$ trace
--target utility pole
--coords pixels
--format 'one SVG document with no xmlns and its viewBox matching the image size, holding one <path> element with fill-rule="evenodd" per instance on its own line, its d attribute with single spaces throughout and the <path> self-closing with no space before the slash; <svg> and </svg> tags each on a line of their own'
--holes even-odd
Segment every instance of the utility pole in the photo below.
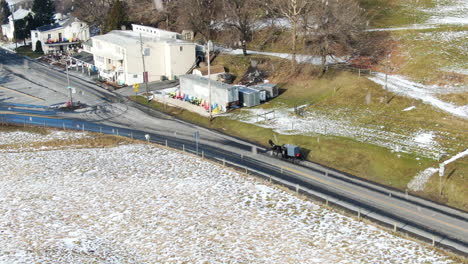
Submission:
<svg viewBox="0 0 468 264">
<path fill-rule="evenodd" d="M 210 39 L 207 44 L 207 52 L 206 50 L 208 61 L 208 80 L 209 98 L 209 108 L 210 122 L 212 119 L 212 100 L 211 83 L 211 77 L 210 62 L 211 58 L 210 57 L 210 52 L 212 45 L 212 43 Z"/>
<path fill-rule="evenodd" d="M 145 84 L 147 100 L 148 103 L 149 101 L 149 93 L 147 79 L 145 76 L 147 76 L 146 71 L 144 55 L 143 44 L 142 35 L 141 33 L 139 34 L 140 38 L 140 48 L 142 57 L 143 71 L 143 80 Z"/>
<path fill-rule="evenodd" d="M 70 86 L 70 82 L 68 68 L 68 60 L 66 60 L 65 63 L 66 70 L 67 82 L 67 86 L 68 84 L 67 88 L 69 92 L 69 96 L 70 106 L 73 106 L 72 91 L 72 87 Z"/>
<path fill-rule="evenodd" d="M 13 37 L 15 40 L 15 47 L 16 45 L 15 51 L 18 48 L 16 36 L 17 34 L 15 28 L 15 23 L 14 14 L 13 5 L 8 6 L 10 7 L 11 15 L 12 15 L 13 25 Z"/>
</svg>

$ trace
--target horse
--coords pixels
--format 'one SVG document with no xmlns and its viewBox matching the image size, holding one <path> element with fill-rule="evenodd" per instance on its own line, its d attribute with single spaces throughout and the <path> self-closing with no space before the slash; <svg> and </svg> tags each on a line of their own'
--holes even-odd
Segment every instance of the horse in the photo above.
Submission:
<svg viewBox="0 0 468 264">
<path fill-rule="evenodd" d="M 271 147 L 272 152 L 276 155 L 274 156 L 282 155 L 280 156 L 284 157 L 284 148 L 280 145 L 278 145 L 274 144 L 272 140 L 270 138 L 268 142 Z"/>
</svg>

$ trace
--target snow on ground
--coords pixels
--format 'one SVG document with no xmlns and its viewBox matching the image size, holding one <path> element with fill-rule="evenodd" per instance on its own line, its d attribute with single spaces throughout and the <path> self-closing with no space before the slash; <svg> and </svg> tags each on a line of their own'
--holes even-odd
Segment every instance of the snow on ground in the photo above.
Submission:
<svg viewBox="0 0 468 264">
<path fill-rule="evenodd" d="M 407 185 L 408 189 L 412 190 L 413 191 L 420 191 L 424 190 L 425 186 L 425 185 L 432 175 L 433 175 L 440 170 L 437 168 L 432 168 L 432 167 L 426 169 L 415 176 Z"/>
<path fill-rule="evenodd" d="M 275 109 L 274 117 L 270 114 L 267 121 L 263 119 L 263 114 L 272 111 L 271 109 L 266 110 L 260 109 L 247 109 L 242 112 L 247 114 L 233 115 L 227 115 L 242 122 L 254 124 L 266 128 L 272 128 L 276 133 L 291 135 L 327 135 L 344 137 L 348 137 L 362 142 L 369 143 L 388 148 L 395 152 L 416 153 L 421 156 L 432 158 L 438 158 L 442 153 L 447 152 L 436 142 L 437 136 L 433 131 L 419 131 L 413 134 L 404 134 L 397 132 L 384 131 L 383 127 L 372 125 L 357 125 L 352 118 L 345 115 L 337 114 L 340 118 L 333 119 L 324 114 L 317 111 L 307 111 L 302 118 L 294 114 L 294 109 Z M 353 118 L 359 118 L 355 114 Z"/>
<path fill-rule="evenodd" d="M 51 131 L 47 135 L 22 131 L 6 132 L 0 132 L 0 146 L 3 145 L 18 144 L 25 143 L 40 142 L 44 142 L 58 140 L 68 140 L 86 138 L 90 138 L 91 136 L 84 132 L 64 131 Z"/>
<path fill-rule="evenodd" d="M 403 111 L 410 111 L 417 108 L 415 107 L 417 106 L 411 106 L 402 110 Z"/>
<path fill-rule="evenodd" d="M 450 0 L 447 5 L 447 1 L 437 1 L 436 7 L 423 10 L 431 15 L 431 16 L 427 23 L 429 24 L 444 25 L 449 24 L 464 25 L 468 25 L 468 1 L 464 0 Z"/>
<path fill-rule="evenodd" d="M 125 145 L 113 148 L 69 150 L 0 154 L 0 263 L 190 263 L 452 263 L 448 257 L 414 242 L 397 237 L 375 227 L 355 220 L 296 197 L 283 191 L 198 158 L 148 145 Z"/>
<path fill-rule="evenodd" d="M 407 185 L 410 190 L 417 191 L 423 191 L 426 183 L 430 178 L 430 177 L 440 170 L 439 168 L 427 168 L 427 169 L 421 172 L 414 177 Z M 468 156 L 468 149 L 465 150 L 455 155 L 449 159 L 442 162 L 442 166 L 446 166 L 448 164 L 466 156 Z M 424 142 L 429 142 L 432 137 L 432 135 L 420 135 L 422 136 L 418 136 L 417 140 Z M 443 171 L 442 174 L 444 174 Z"/>
<path fill-rule="evenodd" d="M 299 63 L 307 63 L 315 65 L 321 65 L 321 57 L 308 55 L 296 54 L 296 61 Z M 277 57 L 290 60 L 292 59 L 292 55 L 288 53 L 283 53 L 265 52 L 259 51 L 247 50 L 248 55 L 249 54 L 255 54 L 269 56 Z M 235 55 L 239 55 L 243 54 L 243 53 L 242 49 L 229 49 L 221 48 L 221 51 L 226 54 Z M 326 62 L 326 64 L 331 64 L 343 62 L 345 61 L 341 58 L 332 57 L 328 56 Z"/>
<path fill-rule="evenodd" d="M 365 30 L 369 32 L 387 31 L 391 31 L 410 30 L 416 30 L 429 29 L 436 28 L 436 26 L 432 25 L 416 24 L 412 24 L 414 25 L 411 25 L 403 27 L 385 28 L 376 28 Z"/>
<path fill-rule="evenodd" d="M 392 92 L 401 95 L 421 100 L 425 103 L 433 106 L 439 109 L 459 117 L 468 118 L 468 105 L 458 106 L 438 99 L 435 95 L 442 93 L 448 93 L 459 92 L 461 88 L 463 91 L 467 91 L 467 87 L 456 87 L 452 90 L 448 87 L 443 87 L 432 85 L 425 85 L 408 80 L 404 77 L 397 75 L 387 75 L 387 89 Z M 376 73 L 374 77 L 369 77 L 369 79 L 385 87 L 385 74 L 381 73 Z"/>
<path fill-rule="evenodd" d="M 468 1 L 464 0 L 451 0 L 447 1 L 438 1 L 434 8 L 426 8 L 421 10 L 430 15 L 430 18 L 423 24 L 415 24 L 404 27 L 386 28 L 382 28 L 370 29 L 367 31 L 386 31 L 409 30 L 416 30 L 436 28 L 441 25 L 468 25 Z"/>
</svg>

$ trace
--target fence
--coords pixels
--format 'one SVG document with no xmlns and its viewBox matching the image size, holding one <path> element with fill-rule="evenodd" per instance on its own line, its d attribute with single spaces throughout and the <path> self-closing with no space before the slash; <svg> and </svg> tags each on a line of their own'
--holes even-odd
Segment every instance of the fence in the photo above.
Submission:
<svg viewBox="0 0 468 264">
<path fill-rule="evenodd" d="M 394 214 L 376 206 L 372 206 L 356 198 L 346 197 L 322 184 L 317 183 L 298 172 L 279 165 L 271 165 L 249 156 L 225 151 L 224 149 L 204 144 L 199 145 L 198 141 L 180 138 L 176 135 L 172 136 L 153 133 L 147 133 L 140 131 L 117 127 L 97 124 L 90 122 L 79 120 L 16 114 L 2 112 L 0 116 L 0 123 L 5 124 L 13 124 L 23 126 L 35 126 L 84 131 L 121 136 L 162 145 L 209 159 L 223 165 L 236 168 L 246 173 L 260 177 L 270 182 L 284 186 L 294 191 L 322 201 L 328 206 L 332 205 L 346 210 L 357 216 L 358 221 L 365 217 L 384 225 L 392 227 L 394 231 L 404 231 L 435 245 L 439 245 L 453 248 L 453 243 L 461 243 L 463 248 L 458 251 L 464 252 L 463 247 L 464 242 L 449 239 L 444 235 L 417 224 L 401 218 Z M 337 178 L 344 178 L 339 172 L 319 166 L 307 168 L 326 177 Z M 387 192 L 390 197 L 401 200 L 409 200 L 408 193 L 403 194 L 394 191 L 390 192 L 382 188 L 370 187 L 376 192 Z M 252 150 L 253 154 L 257 152 Z"/>
</svg>

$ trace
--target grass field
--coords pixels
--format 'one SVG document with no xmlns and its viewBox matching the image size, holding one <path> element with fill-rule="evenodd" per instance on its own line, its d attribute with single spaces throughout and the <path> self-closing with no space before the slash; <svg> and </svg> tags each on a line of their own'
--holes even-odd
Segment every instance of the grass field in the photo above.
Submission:
<svg viewBox="0 0 468 264">
<path fill-rule="evenodd" d="M 29 57 L 34 59 L 40 57 L 44 55 L 42 52 L 38 52 L 32 51 L 31 46 L 32 45 L 26 45 L 28 46 L 23 46 L 19 47 L 15 50 L 18 54 Z"/>
</svg>

